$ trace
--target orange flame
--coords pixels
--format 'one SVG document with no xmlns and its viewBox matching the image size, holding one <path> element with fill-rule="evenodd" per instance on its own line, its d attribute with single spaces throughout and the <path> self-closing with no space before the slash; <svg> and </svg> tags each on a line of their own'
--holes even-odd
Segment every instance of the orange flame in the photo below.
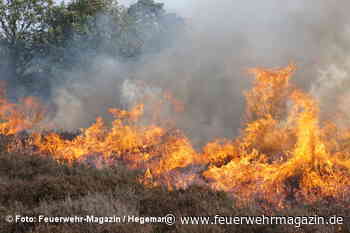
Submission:
<svg viewBox="0 0 350 233">
<path fill-rule="evenodd" d="M 250 120 L 247 125 L 243 136 L 234 143 L 237 153 L 230 162 L 223 166 L 212 166 L 203 174 L 208 178 L 212 179 L 212 187 L 235 193 L 244 199 L 250 199 L 261 195 L 266 199 L 281 206 L 287 201 L 301 200 L 306 201 L 315 201 L 325 197 L 344 198 L 345 189 L 350 185 L 349 160 L 348 152 L 344 151 L 337 145 L 337 139 L 330 144 L 324 136 L 333 132 L 336 126 L 320 122 L 318 104 L 312 97 L 289 85 L 289 80 L 294 70 L 293 65 L 281 70 L 267 70 L 255 69 L 256 80 L 254 88 L 246 94 L 248 106 L 247 112 Z M 334 148 L 326 148 L 329 144 Z M 288 104 L 293 104 L 289 108 Z"/>
<path fill-rule="evenodd" d="M 142 169 L 145 175 L 139 181 L 148 186 L 166 185 L 169 189 L 184 188 L 193 183 L 206 184 L 215 189 L 231 192 L 243 202 L 253 199 L 262 199 L 281 207 L 298 201 L 311 202 L 326 198 L 344 199 L 348 193 L 347 188 L 350 184 L 350 130 L 341 129 L 334 123 L 320 120 L 320 111 L 317 101 L 309 95 L 289 83 L 296 66 L 290 65 L 285 68 L 272 70 L 264 69 L 253 69 L 249 71 L 255 76 L 253 89 L 245 93 L 247 106 L 246 113 L 247 121 L 241 136 L 232 140 L 217 140 L 206 145 L 201 153 L 195 151 L 189 139 L 177 129 L 163 128 L 155 124 L 145 125 L 141 122 L 144 112 L 144 104 L 139 104 L 129 111 L 114 109 L 110 110 L 115 119 L 109 126 L 99 117 L 91 127 L 82 130 L 81 134 L 72 140 L 68 140 L 55 133 L 45 135 L 39 133 L 35 135 L 33 143 L 40 152 L 50 154 L 59 160 L 64 159 L 71 162 L 87 159 L 92 155 L 115 162 L 122 162 L 132 169 Z M 33 124 L 26 124 L 25 117 L 16 111 L 11 111 L 14 107 L 5 100 L 1 99 L 0 115 L 6 120 L 1 126 L 1 131 L 14 133 L 23 128 L 30 128 Z M 175 112 L 184 111 L 184 106 L 168 92 L 163 96 L 175 106 Z M 19 118 L 21 122 L 10 127 Z M 34 116 L 30 122 L 36 122 Z M 9 115 L 3 114 L 10 111 Z"/>
<path fill-rule="evenodd" d="M 45 109 L 36 98 L 32 97 L 28 97 L 20 100 L 19 103 L 11 103 L 6 97 L 5 87 L 4 83 L 1 83 L 0 94 L 0 134 L 11 135 L 15 134 L 24 130 L 28 130 L 33 128 L 44 118 L 45 114 Z"/>
</svg>

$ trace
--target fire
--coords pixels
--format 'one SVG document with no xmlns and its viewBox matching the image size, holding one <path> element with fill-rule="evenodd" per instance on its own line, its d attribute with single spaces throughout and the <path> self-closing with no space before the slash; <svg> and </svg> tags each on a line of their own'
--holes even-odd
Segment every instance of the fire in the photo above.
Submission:
<svg viewBox="0 0 350 233">
<path fill-rule="evenodd" d="M 171 132 L 154 125 L 144 126 L 139 123 L 139 118 L 143 113 L 143 105 L 138 105 L 130 111 L 115 109 L 110 110 L 115 119 L 109 128 L 100 117 L 97 119 L 95 124 L 88 128 L 82 130 L 81 134 L 72 140 L 63 139 L 59 134 L 53 133 L 46 135 L 36 134 L 34 143 L 38 148 L 40 152 L 51 154 L 58 160 L 66 160 L 70 162 L 87 159 L 91 156 L 95 156 L 102 157 L 105 161 L 110 159 L 121 161 L 127 165 L 130 169 L 141 169 L 145 170 L 145 177 L 140 179 L 143 183 L 153 186 L 161 184 L 165 184 L 170 188 L 174 188 L 187 186 L 188 182 L 176 178 L 176 169 L 183 168 L 197 163 L 200 159 L 198 155 L 192 147 L 188 138 L 187 138 L 178 131 Z"/>
<path fill-rule="evenodd" d="M 263 200 L 280 207 L 299 202 L 312 202 L 325 198 L 344 199 L 348 193 L 350 185 L 350 130 L 340 128 L 334 123 L 321 120 L 319 105 L 313 97 L 291 84 L 290 80 L 295 70 L 294 64 L 281 69 L 255 69 L 249 70 L 255 77 L 252 89 L 245 93 L 247 106 L 245 127 L 240 137 L 230 140 L 226 139 L 209 142 L 200 153 L 194 149 L 189 139 L 178 129 L 164 125 L 143 121 L 146 106 L 142 104 L 137 105 L 129 111 L 117 109 L 109 110 L 115 119 L 110 123 L 104 122 L 102 118 L 97 118 L 95 123 L 88 128 L 81 130 L 81 134 L 73 139 L 66 139 L 57 133 L 34 133 L 32 143 L 39 152 L 51 155 L 60 160 L 67 160 L 68 162 L 81 161 L 97 158 L 114 163 L 123 163 L 131 169 L 137 169 L 145 172 L 139 181 L 148 186 L 166 185 L 169 189 L 185 188 L 194 183 L 207 185 L 217 190 L 222 190 L 232 193 L 243 202 L 256 199 Z M 20 106 L 9 104 L 5 99 L 1 99 L 0 114 L 5 121 L 1 126 L 2 134 L 15 133 L 22 129 L 28 129 L 41 118 L 30 115 L 31 123 L 27 123 L 27 111 L 16 111 L 22 108 L 26 110 L 27 102 Z M 174 106 L 174 112 L 182 112 L 186 107 L 170 93 L 166 92 L 163 97 Z M 154 106 L 164 106 L 164 100 L 159 100 Z M 162 117 L 153 117 L 158 123 Z M 158 107 L 153 113 L 162 112 Z M 5 112 L 12 113 L 6 116 Z"/>
<path fill-rule="evenodd" d="M 113 156 L 118 158 L 123 157 L 127 157 L 134 153 L 139 154 L 141 157 L 146 156 L 142 151 L 146 148 L 150 147 L 154 144 L 160 143 L 161 136 L 164 135 L 164 130 L 155 126 L 140 126 L 135 123 L 143 112 L 143 105 L 138 105 L 129 112 L 127 111 L 116 109 L 111 109 L 110 111 L 115 118 L 110 127 L 106 126 L 102 118 L 97 118 L 95 123 L 87 129 L 82 129 L 81 135 L 78 136 L 72 140 L 63 139 L 59 134 L 53 133 L 46 135 L 37 134 L 35 138 L 35 144 L 41 152 L 47 152 L 60 159 L 65 159 L 71 162 L 75 160 L 80 159 L 84 156 L 95 154 L 100 155 L 106 158 Z"/>
<path fill-rule="evenodd" d="M 244 135 L 235 142 L 236 152 L 231 161 L 222 166 L 212 166 L 202 174 L 212 180 L 211 186 L 215 188 L 232 192 L 245 199 L 258 198 L 262 197 L 282 207 L 286 202 L 300 201 L 313 202 L 325 197 L 343 198 L 350 184 L 349 161 L 348 152 L 344 151 L 337 145 L 337 139 L 333 140 L 334 145 L 330 145 L 326 136 L 333 133 L 335 126 L 319 121 L 319 110 L 317 102 L 310 96 L 298 89 L 289 85 L 289 80 L 294 70 L 293 65 L 281 70 L 264 70 L 258 69 L 254 70 L 256 76 L 255 87 L 246 95 L 248 106 L 247 112 L 250 120 L 247 124 Z"/>
<path fill-rule="evenodd" d="M 40 121 L 44 119 L 45 113 L 45 109 L 36 98 L 32 97 L 28 97 L 20 100 L 19 103 L 10 102 L 6 97 L 5 87 L 4 83 L 0 83 L 0 119 L 1 119 L 0 126 L 0 134 L 9 135 L 13 135 L 24 130 L 29 130 L 37 126 Z"/>
</svg>

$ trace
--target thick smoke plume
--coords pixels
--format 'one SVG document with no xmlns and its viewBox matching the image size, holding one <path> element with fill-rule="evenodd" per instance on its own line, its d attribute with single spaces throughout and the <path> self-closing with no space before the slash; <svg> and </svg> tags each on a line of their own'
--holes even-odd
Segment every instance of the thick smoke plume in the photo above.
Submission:
<svg viewBox="0 0 350 233">
<path fill-rule="evenodd" d="M 88 70 L 61 74 L 71 77 L 70 81 L 55 87 L 53 101 L 58 108 L 53 121 L 58 128 L 70 130 L 88 126 L 97 116 L 107 113 L 108 107 L 126 107 L 134 102 L 137 95 L 146 90 L 139 90 L 134 84 L 140 81 L 144 83 L 143 88 L 155 95 L 163 90 L 171 91 L 175 97 L 184 102 L 184 112 L 175 118 L 177 126 L 193 139 L 195 144 L 219 137 L 232 137 L 238 133 L 243 120 L 244 104 L 243 91 L 249 87 L 250 80 L 245 71 L 249 68 L 259 66 L 275 67 L 287 65 L 290 61 L 296 63 L 298 69 L 295 80 L 305 89 L 316 95 L 321 102 L 328 106 L 327 111 L 332 111 L 338 105 L 332 104 L 340 93 L 343 97 L 340 107 L 345 108 L 348 94 L 350 62 L 348 58 L 350 30 L 348 9 L 350 5 L 347 1 L 285 1 L 269 0 L 259 1 L 223 0 L 219 1 L 203 0 L 189 0 L 182 9 L 177 8 L 179 14 L 186 18 L 186 30 L 178 34 L 174 45 L 158 54 L 144 55 L 140 61 L 127 63 L 114 60 L 102 54 L 93 61 L 95 65 Z"/>
</svg>

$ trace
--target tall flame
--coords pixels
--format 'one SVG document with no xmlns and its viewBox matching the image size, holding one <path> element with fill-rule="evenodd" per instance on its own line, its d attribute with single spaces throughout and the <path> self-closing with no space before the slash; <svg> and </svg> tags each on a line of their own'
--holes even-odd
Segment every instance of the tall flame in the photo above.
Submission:
<svg viewBox="0 0 350 233">
<path fill-rule="evenodd" d="M 212 185 L 215 188 L 233 192 L 246 199 L 261 197 L 282 206 L 288 201 L 315 201 L 325 197 L 344 198 L 346 189 L 350 185 L 349 160 L 348 153 L 337 146 L 328 147 L 326 135 L 331 134 L 335 127 L 319 121 L 319 110 L 317 102 L 310 96 L 298 89 L 288 84 L 295 67 L 291 65 L 284 69 L 276 70 L 255 69 L 256 80 L 254 88 L 246 94 L 248 106 L 247 112 L 249 117 L 249 121 L 242 137 L 235 142 L 236 154 L 230 162 L 223 166 L 212 166 L 204 172 L 205 176 L 213 180 Z M 333 142 L 337 143 L 337 138 Z"/>
<path fill-rule="evenodd" d="M 320 120 L 320 111 L 317 101 L 309 95 L 291 84 L 290 80 L 295 70 L 294 64 L 281 69 L 253 69 L 249 71 L 255 76 L 253 88 L 245 93 L 247 106 L 245 127 L 242 131 L 242 135 L 232 140 L 223 139 L 210 142 L 199 153 L 193 148 L 190 141 L 180 130 L 160 127 L 156 124 L 145 125 L 142 121 L 145 106 L 141 104 L 137 105 L 129 111 L 114 109 L 109 110 L 115 119 L 111 124 L 107 124 L 99 117 L 91 127 L 82 130 L 80 135 L 71 140 L 65 139 L 56 133 L 45 134 L 35 133 L 33 143 L 39 152 L 50 154 L 59 160 L 64 159 L 70 162 L 87 160 L 92 157 L 101 158 L 106 161 L 122 162 L 132 169 L 141 169 L 145 174 L 139 181 L 149 186 L 166 185 L 169 189 L 184 188 L 193 183 L 208 185 L 214 189 L 228 191 L 241 199 L 242 203 L 254 199 L 261 199 L 281 207 L 299 201 L 312 202 L 325 198 L 343 199 L 349 194 L 350 180 L 350 130 L 338 128 L 334 123 Z M 0 114 L 5 121 L 1 126 L 1 133 L 14 133 L 21 129 L 30 127 L 20 113 L 12 111 L 13 106 L 1 98 Z M 170 93 L 165 93 L 164 97 L 173 104 L 176 112 L 184 111 L 185 106 Z M 9 111 L 10 115 L 2 114 Z M 26 108 L 26 101 L 22 107 Z"/>
</svg>

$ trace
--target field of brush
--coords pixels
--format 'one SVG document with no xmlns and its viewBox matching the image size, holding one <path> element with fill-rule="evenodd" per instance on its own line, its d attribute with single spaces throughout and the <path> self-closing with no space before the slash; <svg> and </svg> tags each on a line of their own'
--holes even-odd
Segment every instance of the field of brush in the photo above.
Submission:
<svg viewBox="0 0 350 233">
<path fill-rule="evenodd" d="M 122 216 L 126 215 L 141 216 L 163 216 L 172 213 L 178 217 L 183 216 L 257 216 L 261 215 L 308 216 L 316 215 L 327 216 L 335 215 L 342 216 L 349 216 L 350 210 L 346 207 L 350 203 L 337 203 L 332 200 L 326 200 L 310 205 L 299 204 L 286 209 L 274 210 L 266 207 L 263 202 L 253 201 L 246 206 L 237 206 L 234 198 L 223 192 L 216 192 L 204 187 L 191 186 L 184 190 L 169 191 L 165 188 L 147 188 L 138 182 L 138 178 L 141 174 L 131 171 L 120 165 L 97 169 L 84 163 L 69 164 L 55 160 L 48 156 L 35 155 L 26 153 L 11 153 L 6 151 L 8 144 L 14 140 L 14 136 L 3 136 L 1 140 L 0 165 L 0 216 L 2 217 L 0 225 L 0 232 L 9 233 L 23 233 L 27 232 L 38 233 L 58 233 L 137 232 L 150 233 L 177 232 L 181 233 L 194 232 L 238 232 L 246 233 L 255 232 L 273 232 L 277 233 L 298 232 L 312 233 L 325 232 L 349 232 L 350 228 L 349 218 L 345 218 L 344 225 L 302 225 L 299 229 L 292 225 L 195 225 L 181 225 L 179 222 L 170 227 L 165 224 L 123 224 L 119 223 L 103 224 L 78 224 L 11 223 L 5 222 L 5 216 L 11 215 L 32 216 L 84 216 L 88 215 L 101 216 Z"/>
</svg>

